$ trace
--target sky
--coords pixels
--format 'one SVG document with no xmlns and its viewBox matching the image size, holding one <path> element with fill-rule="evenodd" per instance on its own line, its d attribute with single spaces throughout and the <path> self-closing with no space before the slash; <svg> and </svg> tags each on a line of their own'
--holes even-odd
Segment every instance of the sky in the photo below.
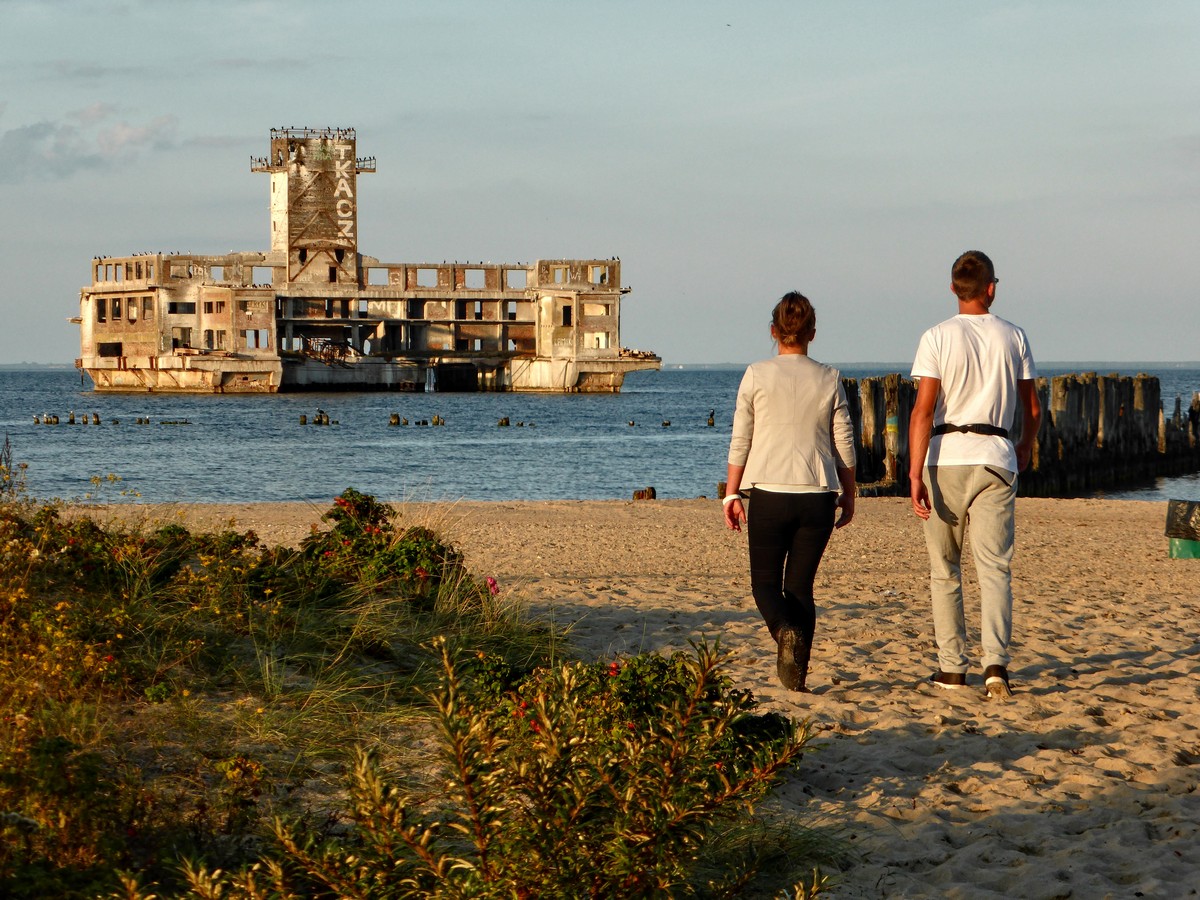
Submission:
<svg viewBox="0 0 1200 900">
<path fill-rule="evenodd" d="M 1197 361 L 1200 351 L 1200 5 L 1193 0 L 1033 0 L 1029 2 L 738 0 L 462 0 L 318 3 L 302 0 L 0 0 L 0 364 L 70 362 L 79 355 L 78 328 L 70 324 L 93 256 L 157 250 L 209 253 L 268 250 L 268 176 L 250 172 L 250 157 L 267 155 L 271 127 L 356 128 L 358 156 L 376 156 L 378 172 L 359 177 L 359 251 L 388 262 L 478 261 L 524 263 L 540 258 L 621 258 L 623 284 L 622 345 L 657 352 L 666 364 L 745 363 L 771 355 L 769 312 L 781 294 L 798 289 L 813 301 L 819 321 L 811 356 L 830 363 L 910 362 L 922 330 L 957 311 L 948 285 L 951 262 L 964 249 L 987 251 L 1000 279 L 994 312 L 1025 327 L 1038 361 Z"/>
</svg>

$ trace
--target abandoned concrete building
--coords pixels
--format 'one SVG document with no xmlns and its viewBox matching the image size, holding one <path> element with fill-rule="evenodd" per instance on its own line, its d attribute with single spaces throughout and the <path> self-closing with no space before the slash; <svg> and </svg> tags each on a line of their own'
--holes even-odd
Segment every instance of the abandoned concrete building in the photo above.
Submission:
<svg viewBox="0 0 1200 900">
<path fill-rule="evenodd" d="M 80 295 L 81 356 L 76 365 L 88 373 L 97 391 L 226 392 L 274 392 L 282 390 L 456 390 L 617 392 L 629 370 L 662 368 L 654 353 L 624 349 L 620 343 L 621 268 L 618 258 L 538 260 L 532 264 L 386 263 L 358 252 L 358 175 L 375 172 L 375 158 L 357 158 L 354 129 L 271 129 L 269 157 L 251 159 L 251 171 L 270 175 L 270 251 L 208 255 L 158 252 L 92 259 L 92 282 Z"/>
</svg>

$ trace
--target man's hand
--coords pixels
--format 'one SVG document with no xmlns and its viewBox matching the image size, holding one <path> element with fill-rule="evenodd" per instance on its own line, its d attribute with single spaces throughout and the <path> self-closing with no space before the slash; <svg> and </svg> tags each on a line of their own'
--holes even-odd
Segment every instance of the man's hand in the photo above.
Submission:
<svg viewBox="0 0 1200 900">
<path fill-rule="evenodd" d="M 931 506 L 926 486 L 920 478 L 911 479 L 910 497 L 913 511 L 920 519 L 929 520 L 931 513 Z"/>
<path fill-rule="evenodd" d="M 1019 472 L 1024 471 L 1028 466 L 1031 460 L 1032 454 L 1032 445 L 1022 440 L 1016 447 L 1016 452 Z"/>
</svg>

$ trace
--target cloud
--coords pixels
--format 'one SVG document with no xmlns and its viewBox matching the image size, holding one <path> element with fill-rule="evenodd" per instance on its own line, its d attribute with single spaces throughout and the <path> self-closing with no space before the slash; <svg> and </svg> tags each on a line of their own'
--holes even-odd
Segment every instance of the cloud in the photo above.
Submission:
<svg viewBox="0 0 1200 900">
<path fill-rule="evenodd" d="M 36 179 L 65 180 L 78 172 L 121 167 L 135 159 L 145 150 L 162 150 L 174 145 L 178 121 L 172 116 L 159 116 L 143 126 L 121 121 L 107 127 L 99 127 L 115 115 L 115 108 L 107 104 L 98 103 L 68 116 L 69 121 L 57 122 L 44 121 L 4 131 L 0 135 L 0 183 L 13 183 Z"/>
</svg>

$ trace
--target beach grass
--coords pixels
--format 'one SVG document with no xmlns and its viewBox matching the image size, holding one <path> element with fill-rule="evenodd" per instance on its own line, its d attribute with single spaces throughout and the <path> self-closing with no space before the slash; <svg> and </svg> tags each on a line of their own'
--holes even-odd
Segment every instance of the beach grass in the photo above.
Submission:
<svg viewBox="0 0 1200 900">
<path fill-rule="evenodd" d="M 755 814 L 773 784 L 809 747 L 805 725 L 758 712 L 755 699 L 724 676 L 720 650 L 702 643 L 685 653 L 581 661 L 555 628 L 531 619 L 520 598 L 467 571 L 462 552 L 434 530 L 353 489 L 342 493 L 299 547 L 267 546 L 251 531 L 190 532 L 182 523 L 130 528 L 26 497 L 8 451 L 0 509 L 0 893 L 13 897 L 84 897 L 815 896 L 822 880 L 812 867 L 845 854 L 837 843 L 792 818 Z"/>
</svg>

